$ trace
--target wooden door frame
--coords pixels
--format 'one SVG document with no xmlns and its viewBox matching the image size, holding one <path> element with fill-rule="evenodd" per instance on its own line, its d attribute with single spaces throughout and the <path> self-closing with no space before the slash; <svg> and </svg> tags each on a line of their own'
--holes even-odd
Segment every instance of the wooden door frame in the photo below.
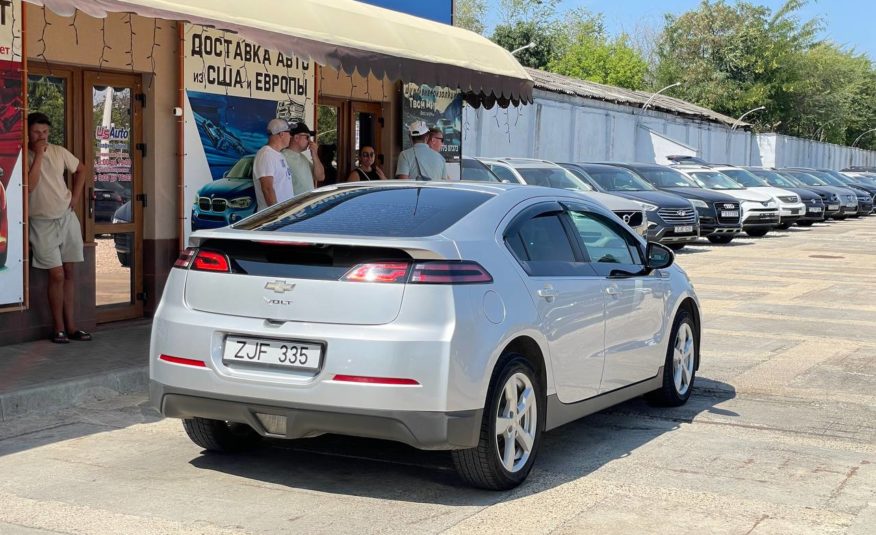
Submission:
<svg viewBox="0 0 876 535">
<path fill-rule="evenodd" d="M 94 164 L 95 160 L 93 139 L 94 135 L 92 89 L 93 85 L 104 85 L 130 88 L 132 115 L 130 148 L 133 172 L 132 176 L 131 203 L 133 222 L 126 224 L 99 224 L 94 221 L 94 214 L 86 212 L 86 233 L 89 241 L 93 241 L 95 233 L 102 230 L 133 234 L 131 257 L 131 299 L 129 303 L 110 304 L 95 307 L 97 322 L 101 323 L 143 317 L 143 300 L 138 298 L 143 292 L 143 209 L 138 203 L 137 195 L 143 192 L 143 160 L 141 151 L 137 150 L 137 145 L 143 142 L 143 122 L 141 102 L 135 97 L 142 92 L 142 75 L 138 73 L 118 73 L 82 70 L 82 94 L 81 105 L 82 115 L 81 130 L 84 159 L 90 164 L 86 166 L 86 203 L 94 186 Z M 95 264 L 95 288 L 97 274 Z"/>
<path fill-rule="evenodd" d="M 349 109 L 349 101 L 340 98 L 320 96 L 317 107 L 317 112 L 319 106 L 328 106 L 337 108 L 338 112 L 337 119 L 337 132 L 338 146 L 335 153 L 338 167 L 338 182 L 345 181 L 346 177 L 344 170 L 349 168 L 350 163 L 347 155 L 341 152 L 341 146 L 346 143 L 349 135 L 349 127 L 348 123 Z"/>
<path fill-rule="evenodd" d="M 383 103 L 372 101 L 359 101 L 353 100 L 348 102 L 350 107 L 349 118 L 349 126 L 351 135 L 355 128 L 355 118 L 357 112 L 370 113 L 376 117 L 375 125 L 374 142 L 375 156 L 374 163 L 378 165 L 379 159 L 379 155 L 385 155 L 383 148 L 383 126 L 380 120 L 383 116 Z M 387 177 L 390 177 L 390 173 L 384 168 Z"/>
<path fill-rule="evenodd" d="M 86 161 L 84 156 L 83 147 L 84 142 L 74 125 L 82 125 L 81 107 L 76 104 L 82 99 L 82 78 L 78 69 L 34 62 L 29 62 L 27 76 L 43 76 L 66 79 L 67 91 L 65 95 L 65 125 L 64 147 L 74 154 L 82 155 L 81 161 Z M 85 217 L 88 204 L 84 189 L 82 197 L 74 202 L 74 210 L 82 226 L 83 239 L 90 242 L 85 226 Z M 69 173 L 65 173 L 68 188 L 72 189 L 72 177 Z M 27 118 L 23 117 L 23 129 L 27 131 Z M 25 90 L 29 90 L 30 79 Z"/>
</svg>

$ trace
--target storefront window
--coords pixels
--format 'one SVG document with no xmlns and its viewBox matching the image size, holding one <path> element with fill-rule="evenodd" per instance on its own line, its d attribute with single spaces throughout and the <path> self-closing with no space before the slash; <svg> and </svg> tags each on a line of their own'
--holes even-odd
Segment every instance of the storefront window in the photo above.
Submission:
<svg viewBox="0 0 876 535">
<path fill-rule="evenodd" d="M 28 107 L 30 112 L 41 112 L 48 116 L 52 124 L 50 131 L 49 142 L 58 145 L 65 146 L 67 129 L 65 110 L 68 96 L 67 80 L 65 78 L 41 75 L 30 75 L 28 79 Z"/>
</svg>

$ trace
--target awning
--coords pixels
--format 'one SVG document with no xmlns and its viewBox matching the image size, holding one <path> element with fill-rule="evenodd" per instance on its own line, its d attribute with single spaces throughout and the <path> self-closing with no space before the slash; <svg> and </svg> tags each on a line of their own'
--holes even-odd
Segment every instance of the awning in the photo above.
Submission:
<svg viewBox="0 0 876 535">
<path fill-rule="evenodd" d="M 372 74 L 377 77 L 459 89 L 470 94 L 467 100 L 472 104 L 490 107 L 497 102 L 502 106 L 532 101 L 533 80 L 509 52 L 474 32 L 350 0 L 298 0 L 282 2 L 274 0 L 24 0 L 37 5 L 44 5 L 61 16 L 72 16 L 77 9 L 91 16 L 102 18 L 109 12 L 129 12 L 148 17 L 185 21 L 236 33 L 257 44 L 287 54 L 310 59 L 319 64 L 343 70 L 348 75 L 356 71 L 362 75 Z"/>
</svg>

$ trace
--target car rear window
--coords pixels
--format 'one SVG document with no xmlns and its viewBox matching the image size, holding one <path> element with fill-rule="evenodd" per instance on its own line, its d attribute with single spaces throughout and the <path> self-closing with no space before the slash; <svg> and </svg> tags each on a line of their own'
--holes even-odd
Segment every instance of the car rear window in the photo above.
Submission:
<svg viewBox="0 0 876 535">
<path fill-rule="evenodd" d="M 419 237 L 432 236 L 441 233 L 493 196 L 494 194 L 457 188 L 441 188 L 425 186 L 375 187 L 364 186 L 326 191 L 316 191 L 296 197 L 286 202 L 259 213 L 234 225 L 235 229 L 356 236 Z"/>
</svg>

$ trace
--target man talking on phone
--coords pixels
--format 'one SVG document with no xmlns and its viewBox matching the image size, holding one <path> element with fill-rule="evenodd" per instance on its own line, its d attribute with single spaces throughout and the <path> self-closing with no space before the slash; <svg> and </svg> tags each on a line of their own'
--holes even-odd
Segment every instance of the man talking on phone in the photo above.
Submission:
<svg viewBox="0 0 876 535">
<path fill-rule="evenodd" d="M 281 150 L 292 173 L 293 191 L 296 196 L 314 189 L 319 183 L 325 181 L 325 172 L 323 164 L 318 157 L 318 145 L 310 136 L 315 136 L 315 132 L 309 129 L 307 125 L 303 122 L 289 122 L 291 138 L 287 148 Z"/>
</svg>

